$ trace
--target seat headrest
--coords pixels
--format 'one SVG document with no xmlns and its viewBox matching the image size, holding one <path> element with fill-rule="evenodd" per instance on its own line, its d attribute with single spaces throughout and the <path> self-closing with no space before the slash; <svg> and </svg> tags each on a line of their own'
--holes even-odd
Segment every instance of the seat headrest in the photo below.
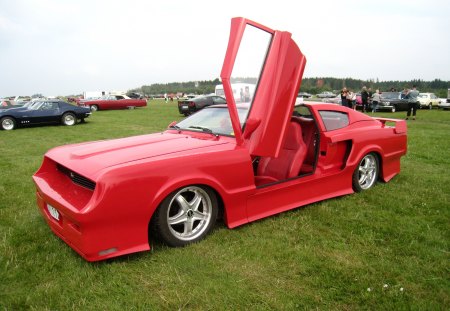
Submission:
<svg viewBox="0 0 450 311">
<path fill-rule="evenodd" d="M 284 149 L 293 150 L 297 150 L 300 146 L 300 144 L 302 140 L 302 132 L 300 124 L 299 124 L 295 122 L 290 122 L 287 129 L 287 134 L 286 139 L 284 145 Z"/>
</svg>

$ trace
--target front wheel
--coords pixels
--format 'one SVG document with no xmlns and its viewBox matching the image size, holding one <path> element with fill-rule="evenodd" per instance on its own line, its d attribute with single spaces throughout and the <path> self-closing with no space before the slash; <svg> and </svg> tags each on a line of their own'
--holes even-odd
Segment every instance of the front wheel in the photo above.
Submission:
<svg viewBox="0 0 450 311">
<path fill-rule="evenodd" d="M 216 195 L 211 189 L 201 186 L 191 185 L 175 191 L 166 198 L 164 200 L 156 211 L 154 216 L 153 223 L 157 232 L 156 232 L 165 243 L 171 246 L 176 247 L 184 246 L 202 239 L 207 235 L 214 225 L 217 217 L 218 209 L 218 205 Z"/>
<path fill-rule="evenodd" d="M 396 112 L 396 106 L 395 105 L 391 108 L 391 112 L 394 112 L 392 113 Z"/>
<path fill-rule="evenodd" d="M 3 130 L 13 130 L 15 127 L 15 120 L 13 118 L 9 117 L 5 117 L 1 119 L 0 123 Z"/>
<path fill-rule="evenodd" d="M 432 103 L 430 103 L 428 107 L 431 111 L 432 109 Z"/>
<path fill-rule="evenodd" d="M 65 113 L 62 117 L 62 123 L 67 126 L 72 126 L 76 124 L 76 116 L 72 113 Z"/>
<path fill-rule="evenodd" d="M 373 153 L 368 153 L 370 154 L 365 155 L 358 165 L 353 174 L 352 185 L 353 183 L 353 188 L 356 192 L 360 192 L 366 190 L 370 188 L 374 185 L 378 178 L 379 172 L 379 161 L 377 156 Z"/>
<path fill-rule="evenodd" d="M 98 106 L 96 105 L 91 105 L 90 108 L 91 111 L 94 112 L 99 110 Z"/>
</svg>

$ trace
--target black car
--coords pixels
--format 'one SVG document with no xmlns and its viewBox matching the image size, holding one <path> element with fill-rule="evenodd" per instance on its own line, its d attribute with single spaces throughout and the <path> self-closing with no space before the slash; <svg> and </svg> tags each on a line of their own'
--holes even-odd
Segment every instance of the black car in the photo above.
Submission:
<svg viewBox="0 0 450 311">
<path fill-rule="evenodd" d="M 131 98 L 136 99 L 142 99 L 145 97 L 141 94 L 136 92 L 128 92 L 126 95 Z"/>
<path fill-rule="evenodd" d="M 226 104 L 226 99 L 220 96 L 214 95 L 205 95 L 207 96 L 202 96 L 184 100 L 178 100 L 178 108 L 180 113 L 186 116 L 204 108 L 204 107 L 217 104 Z"/>
<path fill-rule="evenodd" d="M 33 102 L 26 107 L 13 108 L 2 110 L 0 110 L 0 125 L 3 130 L 12 130 L 17 127 L 34 124 L 53 123 L 61 123 L 68 126 L 76 125 L 77 120 L 85 121 L 83 120 L 91 115 L 90 108 L 74 106 L 63 101 L 53 100 L 46 100 L 42 101 L 37 101 Z"/>
<path fill-rule="evenodd" d="M 408 100 L 402 98 L 402 93 L 400 92 L 384 92 L 380 94 L 381 96 L 381 100 L 377 108 L 377 110 L 382 111 L 389 111 L 393 112 L 398 111 L 407 111 L 408 109 Z"/>
</svg>

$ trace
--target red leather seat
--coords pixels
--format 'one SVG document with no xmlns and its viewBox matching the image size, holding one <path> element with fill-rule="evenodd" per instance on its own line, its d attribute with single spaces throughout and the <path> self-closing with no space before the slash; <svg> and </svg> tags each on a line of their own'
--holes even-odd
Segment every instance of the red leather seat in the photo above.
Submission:
<svg viewBox="0 0 450 311">
<path fill-rule="evenodd" d="M 257 185 L 283 180 L 298 176 L 302 165 L 305 158 L 307 149 L 302 137 L 302 130 L 299 123 L 291 121 L 287 130 L 287 137 L 278 157 L 277 158 L 263 157 L 260 159 L 255 180 Z"/>
</svg>

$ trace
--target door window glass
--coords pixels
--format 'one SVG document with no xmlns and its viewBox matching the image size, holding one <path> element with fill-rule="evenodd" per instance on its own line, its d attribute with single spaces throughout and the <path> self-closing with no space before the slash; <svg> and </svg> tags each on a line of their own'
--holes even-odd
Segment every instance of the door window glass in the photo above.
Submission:
<svg viewBox="0 0 450 311">
<path fill-rule="evenodd" d="M 263 69 L 267 54 L 272 38 L 272 34 L 248 24 L 243 35 L 230 79 L 233 90 L 233 84 L 238 84 L 243 85 L 242 90 L 239 87 L 239 97 L 242 98 L 239 102 L 249 103 L 250 107 L 253 102 L 254 97 L 260 77 Z M 244 120 L 240 120 L 243 124 L 249 115 L 245 115 Z M 235 98 L 238 97 L 236 93 Z"/>
</svg>

